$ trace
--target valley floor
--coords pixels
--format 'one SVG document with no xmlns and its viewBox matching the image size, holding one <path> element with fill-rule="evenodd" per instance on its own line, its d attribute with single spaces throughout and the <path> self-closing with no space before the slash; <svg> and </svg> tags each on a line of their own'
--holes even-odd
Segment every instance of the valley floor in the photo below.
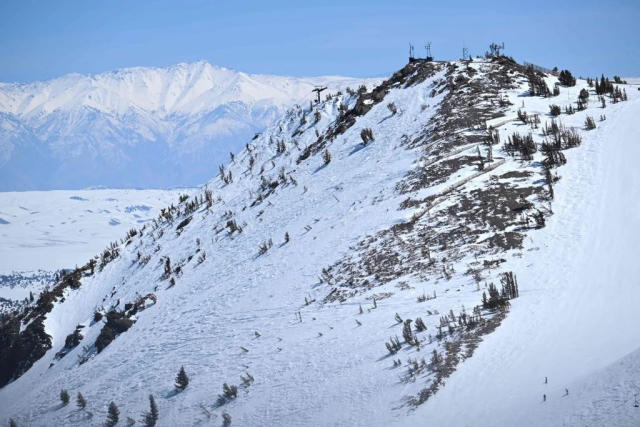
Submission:
<svg viewBox="0 0 640 427">
<path fill-rule="evenodd" d="M 51 270 L 74 267 L 86 263 L 89 257 L 99 253 L 112 241 L 119 240 L 132 228 L 137 228 L 158 215 L 160 208 L 176 202 L 181 193 L 191 193 L 191 189 L 159 190 L 102 189 L 98 190 L 69 190 L 14 192 L 0 192 L 0 275 L 14 271 Z"/>
</svg>

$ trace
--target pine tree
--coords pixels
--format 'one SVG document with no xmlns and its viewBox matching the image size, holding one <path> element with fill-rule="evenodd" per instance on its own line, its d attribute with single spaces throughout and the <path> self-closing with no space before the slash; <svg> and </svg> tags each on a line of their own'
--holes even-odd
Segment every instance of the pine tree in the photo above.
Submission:
<svg viewBox="0 0 640 427">
<path fill-rule="evenodd" d="M 227 427 L 231 425 L 231 416 L 227 413 L 225 411 L 222 415 L 223 421 L 223 427 Z"/>
<path fill-rule="evenodd" d="M 119 420 L 119 416 L 120 412 L 118 408 L 114 402 L 112 401 L 109 405 L 108 410 L 107 421 L 106 423 L 107 427 L 113 427 L 117 424 Z"/>
<path fill-rule="evenodd" d="M 80 409 L 84 409 L 85 408 L 87 403 L 85 399 L 81 393 L 79 391 L 76 399 L 77 405 Z"/>
<path fill-rule="evenodd" d="M 325 165 L 329 164 L 331 161 L 331 155 L 329 151 L 327 150 L 325 150 L 323 154 L 323 160 Z"/>
<path fill-rule="evenodd" d="M 559 75 L 559 81 L 562 85 L 567 86 L 574 86 L 576 85 L 576 81 L 575 76 L 574 78 L 569 70 L 562 70 Z"/>
<path fill-rule="evenodd" d="M 143 421 L 146 427 L 154 427 L 158 420 L 158 409 L 154 399 L 153 395 L 149 394 L 150 411 L 144 415 Z"/>
<path fill-rule="evenodd" d="M 412 319 L 408 319 L 404 322 L 402 334 L 404 339 L 407 344 L 412 345 L 414 344 L 414 337 L 411 329 L 411 325 Z"/>
<path fill-rule="evenodd" d="M 169 257 L 167 257 L 165 261 L 165 268 L 164 266 L 165 275 L 167 275 L 167 276 L 171 274 L 171 262 Z"/>
<path fill-rule="evenodd" d="M 70 398 L 68 393 L 66 389 L 62 389 L 60 393 L 60 400 L 62 401 L 63 405 L 67 405 L 69 402 Z"/>
<path fill-rule="evenodd" d="M 185 371 L 183 366 L 182 366 L 176 378 L 176 380 L 175 387 L 180 390 L 184 390 L 188 385 L 189 383 L 189 379 Z"/>
<path fill-rule="evenodd" d="M 579 99 L 584 102 L 588 100 L 589 96 L 589 92 L 584 88 L 580 91 L 579 95 Z"/>
<path fill-rule="evenodd" d="M 17 425 L 16 421 L 12 418 L 10 418 L 9 421 L 9 427 L 17 427 Z"/>
<path fill-rule="evenodd" d="M 478 167 L 480 171 L 484 170 L 484 160 L 480 151 L 480 149 L 478 145 L 477 147 L 477 151 L 479 162 L 479 163 Z"/>
</svg>

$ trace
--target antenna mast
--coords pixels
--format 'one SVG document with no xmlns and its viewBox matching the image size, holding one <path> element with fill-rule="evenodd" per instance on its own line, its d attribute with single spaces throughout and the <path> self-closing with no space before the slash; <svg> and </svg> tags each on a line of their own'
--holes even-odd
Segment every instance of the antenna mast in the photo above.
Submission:
<svg viewBox="0 0 640 427">
<path fill-rule="evenodd" d="M 426 52 L 426 60 L 428 61 L 432 61 L 433 59 L 431 52 L 431 42 L 427 42 L 425 46 Z"/>
</svg>

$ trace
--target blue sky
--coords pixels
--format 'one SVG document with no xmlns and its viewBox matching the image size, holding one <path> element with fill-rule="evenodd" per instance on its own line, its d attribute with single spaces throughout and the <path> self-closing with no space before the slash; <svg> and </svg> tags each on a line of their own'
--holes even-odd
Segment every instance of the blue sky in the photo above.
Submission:
<svg viewBox="0 0 640 427">
<path fill-rule="evenodd" d="M 424 41 L 431 41 L 436 59 L 459 58 L 464 43 L 472 55 L 483 54 L 491 41 L 505 41 L 507 55 L 550 67 L 568 68 L 579 75 L 617 74 L 627 76 L 640 76 L 640 0 L 488 1 L 409 1 L 405 0 L 317 1 L 243 0 L 227 1 L 65 1 L 1 0 L 0 5 L 0 81 L 28 81 L 52 78 L 69 72 L 94 73 L 130 66 L 161 66 L 204 59 L 219 65 L 248 72 L 299 75 L 336 74 L 358 76 L 382 76 L 400 68 L 406 60 L 409 42 L 415 43 L 418 54 L 423 54 Z"/>
</svg>

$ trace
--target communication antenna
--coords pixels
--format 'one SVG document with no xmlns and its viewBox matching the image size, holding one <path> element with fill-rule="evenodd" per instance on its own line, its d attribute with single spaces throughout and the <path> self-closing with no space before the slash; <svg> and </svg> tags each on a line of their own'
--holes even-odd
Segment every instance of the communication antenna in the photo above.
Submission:
<svg viewBox="0 0 640 427">
<path fill-rule="evenodd" d="M 431 52 L 431 42 L 427 42 L 425 46 L 426 52 L 426 60 L 428 61 L 432 61 L 433 59 Z"/>
<path fill-rule="evenodd" d="M 469 52 L 468 48 L 466 48 L 463 44 L 462 53 L 462 58 L 465 59 L 469 57 Z"/>
<path fill-rule="evenodd" d="M 410 42 L 409 47 L 410 52 L 409 55 L 409 59 L 412 60 L 414 59 L 414 47 Z"/>
</svg>

